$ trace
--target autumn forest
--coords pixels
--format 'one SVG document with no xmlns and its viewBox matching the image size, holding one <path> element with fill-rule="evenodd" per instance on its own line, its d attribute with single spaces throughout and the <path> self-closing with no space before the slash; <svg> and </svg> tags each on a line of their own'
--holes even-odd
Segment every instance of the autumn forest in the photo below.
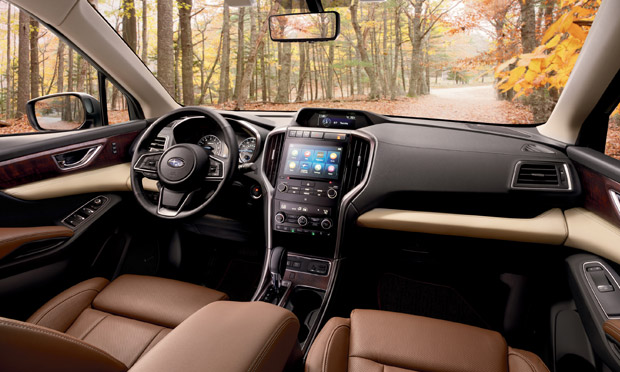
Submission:
<svg viewBox="0 0 620 372">
<path fill-rule="evenodd" d="M 599 6 L 600 0 L 391 0 L 376 2 L 355 0 L 347 4 L 323 3 L 327 10 L 337 10 L 341 17 L 341 33 L 337 40 L 323 43 L 278 43 L 270 40 L 267 18 L 273 14 L 307 11 L 304 0 L 256 1 L 249 7 L 231 7 L 219 0 L 89 0 L 149 68 L 173 97 L 183 105 L 206 105 L 229 109 L 290 110 L 305 106 L 353 107 L 389 114 L 498 123 L 540 123 L 547 119 L 564 87 Z M 0 116 L 6 119 L 5 125 L 23 115 L 26 102 L 32 98 L 56 92 L 79 91 L 98 97 L 97 73 L 82 57 L 35 20 L 15 7 L 0 2 L 0 60 Z M 108 83 L 107 102 L 111 117 L 116 112 L 123 113 L 124 101 L 121 92 Z"/>
</svg>

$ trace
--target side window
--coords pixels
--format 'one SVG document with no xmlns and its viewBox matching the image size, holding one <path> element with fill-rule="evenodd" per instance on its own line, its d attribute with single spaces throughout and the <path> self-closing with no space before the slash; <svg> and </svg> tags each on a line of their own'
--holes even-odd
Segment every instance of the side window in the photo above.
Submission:
<svg viewBox="0 0 620 372">
<path fill-rule="evenodd" d="M 106 99 L 108 119 L 108 123 L 109 125 L 121 123 L 126 122 L 130 120 L 128 112 L 127 100 L 120 90 L 116 88 L 113 84 L 106 80 Z"/>
<path fill-rule="evenodd" d="M 610 116 L 609 125 L 607 133 L 606 143 L 605 150 L 605 154 L 616 159 L 620 160 L 620 104 Z"/>
<path fill-rule="evenodd" d="M 101 102 L 97 71 L 88 61 L 31 16 L 3 0 L 0 0 L 0 135 L 30 132 L 34 132 L 26 117 L 26 103 L 31 99 L 56 93 L 75 92 L 88 94 Z M 109 124 L 129 121 L 126 99 L 120 91 L 110 85 L 108 96 Z M 114 95 L 114 104 L 110 101 Z"/>
</svg>

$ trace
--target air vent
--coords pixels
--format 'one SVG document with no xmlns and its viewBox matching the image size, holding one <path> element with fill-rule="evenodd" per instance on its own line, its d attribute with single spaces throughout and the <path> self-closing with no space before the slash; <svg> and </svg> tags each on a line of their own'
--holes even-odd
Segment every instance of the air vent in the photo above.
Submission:
<svg viewBox="0 0 620 372">
<path fill-rule="evenodd" d="M 344 193 L 349 191 L 361 183 L 365 176 L 369 160 L 370 148 L 370 143 L 366 140 L 359 137 L 353 136 L 345 162 L 345 167 L 342 186 Z"/>
<path fill-rule="evenodd" d="M 522 151 L 529 152 L 537 153 L 541 153 L 554 154 L 553 150 L 547 147 L 535 144 L 527 144 L 522 147 Z"/>
<path fill-rule="evenodd" d="M 157 137 L 151 142 L 150 146 L 149 151 L 153 152 L 158 151 L 163 151 L 165 147 L 166 139 L 165 137 Z"/>
<path fill-rule="evenodd" d="M 524 189 L 539 189 L 562 190 L 569 190 L 570 186 L 568 168 L 565 163 L 533 162 L 519 162 L 516 167 L 512 185 L 513 188 Z"/>
<path fill-rule="evenodd" d="M 269 138 L 266 146 L 266 150 L 264 154 L 263 169 L 270 183 L 274 186 L 276 182 L 276 180 L 279 164 L 280 156 L 285 137 L 285 132 L 273 135 Z"/>
</svg>

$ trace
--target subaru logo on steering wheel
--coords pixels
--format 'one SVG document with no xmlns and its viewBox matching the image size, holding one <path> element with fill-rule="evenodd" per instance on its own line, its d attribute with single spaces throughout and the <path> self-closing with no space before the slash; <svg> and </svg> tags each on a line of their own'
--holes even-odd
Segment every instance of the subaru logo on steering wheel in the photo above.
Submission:
<svg viewBox="0 0 620 372">
<path fill-rule="evenodd" d="M 167 162 L 170 167 L 175 168 L 180 168 L 184 166 L 185 165 L 185 161 L 183 159 L 176 157 L 172 157 L 174 158 L 170 158 Z"/>
</svg>

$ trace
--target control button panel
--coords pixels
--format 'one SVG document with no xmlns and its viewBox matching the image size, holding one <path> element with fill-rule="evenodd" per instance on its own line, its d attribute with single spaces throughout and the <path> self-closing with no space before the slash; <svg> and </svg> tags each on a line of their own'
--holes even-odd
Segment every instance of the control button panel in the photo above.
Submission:
<svg viewBox="0 0 620 372">
<path fill-rule="evenodd" d="M 344 133 L 336 133 L 319 131 L 297 130 L 288 130 L 288 137 L 306 138 L 310 138 L 319 140 L 323 139 L 333 141 L 348 141 L 348 134 Z"/>
<path fill-rule="evenodd" d="M 277 186 L 277 192 L 284 194 L 306 196 L 310 196 L 329 199 L 335 199 L 338 195 L 339 186 L 325 182 L 320 182 L 300 180 L 290 180 L 280 182 Z"/>
<path fill-rule="evenodd" d="M 286 264 L 287 270 L 310 273 L 323 276 L 328 274 L 330 265 L 328 261 L 304 258 L 305 257 L 289 257 Z"/>
<path fill-rule="evenodd" d="M 68 216 L 62 220 L 62 223 L 72 228 L 76 228 L 96 213 L 96 211 L 107 203 L 108 198 L 104 196 L 98 196 L 90 201 Z"/>
</svg>

